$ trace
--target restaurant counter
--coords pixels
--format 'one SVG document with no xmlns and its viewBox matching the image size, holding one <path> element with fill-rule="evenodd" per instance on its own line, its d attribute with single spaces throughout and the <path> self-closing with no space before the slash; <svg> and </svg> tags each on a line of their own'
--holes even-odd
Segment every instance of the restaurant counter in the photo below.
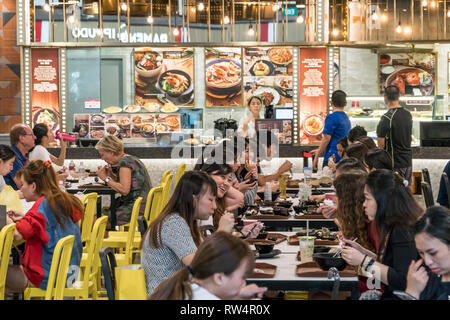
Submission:
<svg viewBox="0 0 450 320">
<path fill-rule="evenodd" d="M 147 146 L 141 147 L 125 147 L 125 152 L 141 159 L 175 159 L 179 158 L 196 159 L 204 147 L 193 147 L 187 146 L 178 148 L 183 150 L 183 153 L 174 152 L 176 156 L 172 156 L 174 149 L 174 147 L 161 147 L 157 146 L 151 147 Z M 413 159 L 450 159 L 450 147 L 423 147 L 418 146 L 412 147 L 413 155 Z M 94 147 L 71 147 L 67 149 L 66 155 L 66 159 L 98 159 L 99 155 L 97 151 Z M 297 158 L 302 157 L 303 152 L 308 152 L 316 148 L 316 146 L 280 146 L 280 158 Z M 51 154 L 58 156 L 60 152 L 60 148 L 48 148 Z"/>
</svg>

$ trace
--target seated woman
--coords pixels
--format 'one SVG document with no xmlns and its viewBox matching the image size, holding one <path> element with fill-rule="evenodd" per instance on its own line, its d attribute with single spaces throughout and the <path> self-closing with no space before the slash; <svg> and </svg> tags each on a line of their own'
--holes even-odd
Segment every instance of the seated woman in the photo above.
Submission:
<svg viewBox="0 0 450 320">
<path fill-rule="evenodd" d="M 13 168 L 13 164 L 15 160 L 16 155 L 13 149 L 10 147 L 6 145 L 0 145 L 0 190 L 1 192 L 6 184 L 5 181 L 3 177 L 4 176 L 10 173 Z"/>
<path fill-rule="evenodd" d="M 55 246 L 59 240 L 69 235 L 74 235 L 75 239 L 72 251 L 69 270 L 79 270 L 82 253 L 82 246 L 80 230 L 77 222 L 83 217 L 83 207 L 81 201 L 74 196 L 61 190 L 58 186 L 55 173 L 50 161 L 34 160 L 18 171 L 17 175 L 21 182 L 21 190 L 27 202 L 35 201 L 31 209 L 25 214 L 15 211 L 8 211 L 7 223 L 17 223 L 14 237 L 15 241 L 25 240 L 25 250 L 22 257 L 23 264 L 9 266 L 7 275 L 6 286 L 9 292 L 23 292 L 26 287 L 33 286 L 46 290 L 49 273 Z"/>
<path fill-rule="evenodd" d="M 369 149 L 368 148 L 365 144 L 358 142 L 357 142 L 348 146 L 345 151 L 345 157 L 343 158 L 348 158 L 352 157 L 357 159 L 362 163 L 364 164 L 364 157 L 366 153 L 367 153 Z"/>
<path fill-rule="evenodd" d="M 234 237 L 227 233 L 218 231 L 206 239 L 199 247 L 190 265 L 183 268 L 160 284 L 149 298 L 151 300 L 221 300 L 250 299 L 254 297 L 261 298 L 267 288 L 260 288 L 254 284 L 246 285 L 245 279 L 248 274 L 253 271 L 254 265 L 254 256 L 249 247 L 245 242 Z"/>
<path fill-rule="evenodd" d="M 410 263 L 419 257 L 413 238 L 413 226 L 416 221 L 423 211 L 401 177 L 389 170 L 381 169 L 371 172 L 368 176 L 364 190 L 365 200 L 363 206 L 368 219 L 373 222 L 381 240 L 379 247 L 374 253 L 354 241 L 343 239 L 342 258 L 351 266 L 360 266 L 362 271 L 371 276 L 371 281 L 375 282 L 376 290 L 381 288 L 380 282 L 384 285 L 382 299 L 396 299 L 393 290 L 406 290 L 406 277 Z"/>
<path fill-rule="evenodd" d="M 107 135 L 98 142 L 95 147 L 98 151 L 102 160 L 108 163 L 108 166 L 100 167 L 97 172 L 98 177 L 114 190 L 122 195 L 115 201 L 115 207 L 103 212 L 111 218 L 111 214 L 115 214 L 117 218 L 117 225 L 122 225 L 130 222 L 132 208 L 136 199 L 141 196 L 143 199 L 139 214 L 144 214 L 147 195 L 151 188 L 151 183 L 149 175 L 145 166 L 142 161 L 135 157 L 124 153 L 124 147 L 122 141 L 112 135 Z"/>
<path fill-rule="evenodd" d="M 370 171 L 373 171 L 379 169 L 384 169 L 393 170 L 392 158 L 386 150 L 380 149 L 376 148 L 378 149 L 373 149 L 368 151 L 365 155 L 364 158 L 364 162 Z"/>
<path fill-rule="evenodd" d="M 415 238 L 415 243 L 421 257 L 421 259 L 411 262 L 408 273 L 407 280 L 407 287 L 405 292 L 417 299 L 430 300 L 450 300 L 450 211 L 442 206 L 434 206 L 427 209 L 425 213 L 416 223 L 414 228 Z M 431 274 L 426 270 L 426 266 L 431 270 Z"/>
<path fill-rule="evenodd" d="M 209 175 L 201 171 L 187 171 L 180 179 L 167 205 L 154 221 L 150 225 L 141 242 L 142 254 L 141 263 L 146 275 L 147 293 L 151 294 L 160 283 L 184 267 L 190 265 L 196 251 L 203 239 L 196 220 L 208 220 L 214 213 L 216 206 L 217 185 Z"/>
</svg>

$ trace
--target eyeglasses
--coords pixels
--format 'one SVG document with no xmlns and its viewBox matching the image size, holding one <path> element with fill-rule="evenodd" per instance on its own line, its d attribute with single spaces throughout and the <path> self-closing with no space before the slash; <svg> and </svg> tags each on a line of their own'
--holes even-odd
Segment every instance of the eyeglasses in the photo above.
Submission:
<svg viewBox="0 0 450 320">
<path fill-rule="evenodd" d="M 22 134 L 25 135 L 28 136 L 26 135 L 34 136 L 34 133 L 30 133 L 32 134 Z"/>
</svg>

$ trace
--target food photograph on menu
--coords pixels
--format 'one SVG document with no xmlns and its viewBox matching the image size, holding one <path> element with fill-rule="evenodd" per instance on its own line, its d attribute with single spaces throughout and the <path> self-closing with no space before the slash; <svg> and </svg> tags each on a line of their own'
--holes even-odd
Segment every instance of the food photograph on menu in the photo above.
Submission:
<svg viewBox="0 0 450 320">
<path fill-rule="evenodd" d="M 131 137 L 131 120 L 129 115 L 119 114 L 121 115 L 107 115 L 105 121 L 105 131 L 106 135 L 113 135 L 120 138 L 125 139 Z"/>
<path fill-rule="evenodd" d="M 79 127 L 79 136 L 82 140 L 83 139 L 87 138 L 89 133 L 89 127 L 90 119 L 89 114 L 74 114 L 74 125 L 75 127 Z"/>
<path fill-rule="evenodd" d="M 269 105 L 283 107 L 293 107 L 293 47 L 283 47 L 281 48 L 244 48 L 244 103 L 250 97 L 254 95 L 259 95 L 263 96 L 265 106 Z"/>
<path fill-rule="evenodd" d="M 131 116 L 131 138 L 151 138 L 155 137 L 157 133 L 173 132 L 177 132 L 181 130 L 181 114 L 137 114 Z"/>
<path fill-rule="evenodd" d="M 217 107 L 240 106 L 242 105 L 242 83 L 241 48 L 236 48 L 229 47 L 225 48 L 205 48 L 205 65 L 206 99 L 206 107 Z"/>
<path fill-rule="evenodd" d="M 89 117 L 89 133 L 88 135 L 90 139 L 100 139 L 104 137 L 105 133 L 105 115 L 99 114 L 90 114 Z"/>
<path fill-rule="evenodd" d="M 193 48 L 136 48 L 134 52 L 135 78 L 135 105 L 144 108 L 155 109 L 158 105 L 161 112 L 175 112 L 179 106 L 186 106 L 190 107 L 194 106 L 194 52 Z M 131 108 L 131 112 L 137 108 Z"/>
<path fill-rule="evenodd" d="M 255 129 L 258 131 L 264 130 L 273 132 L 274 134 L 278 136 L 280 145 L 291 145 L 293 140 L 293 120 L 287 120 L 259 119 L 255 119 Z"/>
<path fill-rule="evenodd" d="M 385 86 L 394 85 L 398 87 L 401 95 L 422 96 L 427 96 L 434 95 L 436 82 L 435 75 L 436 58 L 434 53 L 383 53 L 379 55 L 379 68 L 380 72 L 379 77 L 380 89 L 380 93 L 383 94 Z"/>
</svg>

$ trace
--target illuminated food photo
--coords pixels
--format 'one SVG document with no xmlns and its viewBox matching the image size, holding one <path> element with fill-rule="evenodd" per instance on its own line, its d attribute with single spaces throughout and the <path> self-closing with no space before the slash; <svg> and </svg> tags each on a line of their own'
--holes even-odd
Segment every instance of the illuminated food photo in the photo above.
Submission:
<svg viewBox="0 0 450 320">
<path fill-rule="evenodd" d="M 181 94 L 189 88 L 190 82 L 186 76 L 177 72 L 178 73 L 172 72 L 168 72 L 161 75 L 160 84 L 162 90 L 170 94 L 175 95 L 179 95 Z"/>
<path fill-rule="evenodd" d="M 289 48 L 273 48 L 268 51 L 268 53 L 269 59 L 274 63 L 280 65 L 286 65 L 292 62 L 292 50 Z"/>
<path fill-rule="evenodd" d="M 269 65 L 261 60 L 259 61 L 258 61 L 253 65 L 252 70 L 255 76 L 266 76 L 270 74 L 271 72 Z"/>
<path fill-rule="evenodd" d="M 303 127 L 306 133 L 307 134 L 312 136 L 321 134 L 322 133 L 324 125 L 323 119 L 318 115 L 314 114 L 310 115 L 305 118 Z"/>
<path fill-rule="evenodd" d="M 231 87 L 241 82 L 241 67 L 231 60 L 227 60 L 214 63 L 210 65 L 206 68 L 206 77 L 208 85 L 212 85 L 216 87 L 223 88 Z"/>
</svg>

